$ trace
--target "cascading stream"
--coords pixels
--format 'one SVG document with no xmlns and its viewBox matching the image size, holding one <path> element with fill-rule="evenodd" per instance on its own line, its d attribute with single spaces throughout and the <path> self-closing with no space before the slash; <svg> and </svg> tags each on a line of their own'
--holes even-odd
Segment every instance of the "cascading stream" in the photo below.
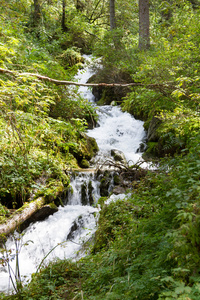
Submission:
<svg viewBox="0 0 200 300">
<path fill-rule="evenodd" d="M 141 157 L 141 153 L 136 153 L 141 141 L 145 138 L 145 134 L 143 126 L 143 122 L 135 119 L 128 113 L 120 111 L 122 110 L 117 106 L 107 106 L 101 106 L 98 112 L 99 116 L 99 127 L 94 128 L 93 130 L 89 130 L 87 134 L 91 137 L 94 137 L 96 140 L 100 150 L 95 160 L 100 160 L 101 162 L 106 159 L 110 157 L 112 149 L 117 149 L 124 153 L 126 159 L 129 164 L 133 164 L 137 162 Z"/>
<path fill-rule="evenodd" d="M 73 192 L 69 197 L 67 205 L 59 208 L 58 212 L 41 222 L 37 222 L 29 226 L 24 232 L 22 244 L 28 244 L 21 247 L 19 258 L 21 278 L 30 280 L 31 274 L 35 272 L 45 256 L 44 264 L 56 258 L 70 258 L 75 259 L 77 256 L 77 252 L 81 250 L 83 242 L 88 240 L 95 231 L 96 225 L 96 216 L 99 210 L 89 205 L 98 200 L 100 196 L 99 186 L 99 182 L 94 178 L 94 174 L 87 172 L 79 172 L 78 176 L 73 177 L 71 184 Z M 120 108 L 115 106 L 101 106 L 98 110 L 99 118 L 98 127 L 87 131 L 88 135 L 95 138 L 100 149 L 98 154 L 92 162 L 95 165 L 98 161 L 102 162 L 109 158 L 112 149 L 116 149 L 123 152 L 127 160 L 135 163 L 142 155 L 136 152 L 145 135 L 142 121 L 135 120 L 130 114 L 122 112 Z M 0 267 L 0 291 L 7 291 L 11 286 L 9 283 L 9 276 L 6 267 Z M 80 82 L 85 83 L 95 73 L 88 64 L 85 69 L 78 72 L 76 79 Z M 91 102 L 95 99 L 90 90 L 86 87 L 80 87 L 80 93 Z M 13 259 L 10 263 L 15 270 L 15 246 L 10 238 L 6 245 L 7 249 L 13 250 Z M 85 202 L 83 206 L 83 191 L 80 186 L 85 186 Z M 91 62 L 91 57 L 85 56 L 86 61 Z M 90 194 L 86 191 L 90 190 Z"/>
</svg>

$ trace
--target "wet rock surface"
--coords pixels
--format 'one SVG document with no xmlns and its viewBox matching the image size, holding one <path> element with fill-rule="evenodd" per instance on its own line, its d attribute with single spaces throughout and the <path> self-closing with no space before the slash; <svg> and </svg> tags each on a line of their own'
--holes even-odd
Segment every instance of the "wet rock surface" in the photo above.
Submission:
<svg viewBox="0 0 200 300">
<path fill-rule="evenodd" d="M 127 163 L 124 153 L 122 151 L 114 149 L 111 150 L 111 155 L 114 159 L 116 162 L 120 162 L 124 164 L 125 165 L 127 165 Z"/>
</svg>

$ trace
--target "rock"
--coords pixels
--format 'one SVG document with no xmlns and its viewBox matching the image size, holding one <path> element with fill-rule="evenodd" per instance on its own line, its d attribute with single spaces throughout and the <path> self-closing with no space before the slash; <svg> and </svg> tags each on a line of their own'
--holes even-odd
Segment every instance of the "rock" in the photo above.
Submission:
<svg viewBox="0 0 200 300">
<path fill-rule="evenodd" d="M 113 192 L 115 195 L 124 194 L 125 192 L 125 188 L 124 188 L 120 186 L 116 186 L 113 190 Z"/>
<path fill-rule="evenodd" d="M 81 138 L 83 142 L 81 147 L 74 147 L 74 144 L 70 145 L 69 150 L 70 153 L 75 157 L 77 161 L 79 166 L 82 168 L 89 168 L 89 163 L 88 161 L 99 151 L 98 146 L 95 139 L 86 135 L 87 134 L 83 133 L 81 134 Z"/>
<path fill-rule="evenodd" d="M 113 101 L 109 104 L 112 106 L 117 106 L 117 105 L 116 101 Z"/>
<path fill-rule="evenodd" d="M 67 240 L 73 240 L 78 234 L 78 230 L 79 232 L 80 228 L 83 228 L 84 222 L 83 217 L 81 216 L 79 216 L 73 223 L 67 236 Z"/>
<path fill-rule="evenodd" d="M 98 151 L 99 149 L 96 141 L 95 138 L 91 137 L 90 137 L 85 134 L 84 136 L 87 142 L 87 150 L 85 154 L 86 159 L 90 160 Z"/>
<path fill-rule="evenodd" d="M 116 173 L 116 175 L 115 173 L 113 177 L 114 185 L 116 185 L 120 184 L 120 177 L 118 173 Z"/>
<path fill-rule="evenodd" d="M 136 152 L 139 153 L 141 153 L 145 151 L 147 147 L 147 145 L 146 144 L 142 142 L 143 143 L 140 143 L 139 147 Z"/>
<path fill-rule="evenodd" d="M 80 167 L 83 168 L 89 168 L 90 166 L 89 162 L 85 159 L 82 159 L 80 163 L 79 164 Z"/>
<path fill-rule="evenodd" d="M 125 97 L 130 90 L 129 87 L 116 87 L 96 86 L 98 87 L 93 87 L 92 92 L 95 97 L 95 102 L 98 102 L 99 105 L 103 105 L 108 104 L 108 105 L 113 101 L 117 103 L 123 102 L 122 101 L 123 97 Z M 97 71 L 94 75 L 89 78 L 88 83 L 104 83 L 102 82 L 110 83 L 114 83 L 112 82 L 119 83 L 131 83 L 133 80 L 129 73 L 121 70 L 117 70 L 116 68 L 109 67 L 109 71 L 107 68 L 102 68 Z"/>
<path fill-rule="evenodd" d="M 111 150 L 111 155 L 114 159 L 116 162 L 120 162 L 125 165 L 127 165 L 127 163 L 124 153 L 122 151 L 114 149 Z"/>
<path fill-rule="evenodd" d="M 101 87 L 93 87 L 92 90 L 92 94 L 93 94 L 95 98 L 94 101 L 97 102 L 100 100 L 103 94 L 103 88 Z"/>
<path fill-rule="evenodd" d="M 100 188 L 99 186 L 100 190 L 100 195 L 103 197 L 105 197 L 109 195 L 110 179 L 110 178 L 106 176 L 102 178 L 100 184 Z"/>
<path fill-rule="evenodd" d="M 151 121 L 149 126 L 147 134 L 147 138 L 148 142 L 157 142 L 159 140 L 159 136 L 157 132 L 157 130 L 160 124 L 161 124 L 161 120 L 160 120 L 156 117 L 154 116 Z"/>
<path fill-rule="evenodd" d="M 113 171 L 107 170 L 99 170 L 97 173 L 97 180 L 101 181 L 100 182 L 100 187 L 99 185 L 100 193 L 101 197 L 107 197 L 111 191 L 113 187 Z"/>
</svg>

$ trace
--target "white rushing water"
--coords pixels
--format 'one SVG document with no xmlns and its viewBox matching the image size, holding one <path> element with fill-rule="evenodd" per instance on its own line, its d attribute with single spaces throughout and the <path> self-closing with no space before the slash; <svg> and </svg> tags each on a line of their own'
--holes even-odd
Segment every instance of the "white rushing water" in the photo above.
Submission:
<svg viewBox="0 0 200 300">
<path fill-rule="evenodd" d="M 75 258 L 78 252 L 81 248 L 81 244 L 90 238 L 95 231 L 96 225 L 96 220 L 95 216 L 99 210 L 89 205 L 90 199 L 87 200 L 87 205 L 81 206 L 81 193 L 80 189 L 82 184 L 86 181 L 86 190 L 88 187 L 88 182 L 91 181 L 93 202 L 97 201 L 100 196 L 99 191 L 99 183 L 94 180 L 93 175 L 86 172 L 85 175 L 81 173 L 73 179 L 71 184 L 73 191 L 68 203 L 65 207 L 59 207 L 59 210 L 42 222 L 37 222 L 29 226 L 24 232 L 22 239 L 22 244 L 28 244 L 22 247 L 19 255 L 20 271 L 22 278 L 30 279 L 32 273 L 36 271 L 38 266 L 43 260 L 46 255 L 45 263 L 57 258 Z M 88 135 L 95 138 L 98 144 L 100 150 L 97 158 L 104 157 L 109 157 L 112 149 L 116 149 L 122 151 L 128 161 L 136 162 L 141 157 L 141 153 L 136 153 L 140 143 L 144 139 L 145 135 L 143 127 L 143 122 L 136 120 L 129 113 L 123 113 L 119 107 L 113 106 L 103 106 L 98 109 L 99 118 L 98 127 L 92 130 L 88 130 Z M 6 267 L 0 266 L 0 291 L 7 291 L 11 286 L 9 282 L 9 275 Z M 95 73 L 88 65 L 85 69 L 78 72 L 76 79 L 80 82 L 85 83 Z M 13 259 L 10 263 L 14 271 L 15 268 L 15 247 L 13 241 L 9 239 L 6 245 L 7 249 L 12 249 L 11 255 Z M 80 88 L 82 96 L 86 98 L 91 102 L 94 98 L 90 90 L 85 87 Z M 92 59 L 87 58 L 89 62 Z"/>
<path fill-rule="evenodd" d="M 129 164 L 133 164 L 137 162 L 141 157 L 141 153 L 136 153 L 141 141 L 145 138 L 145 134 L 142 121 L 137 120 L 132 116 L 128 113 L 121 111 L 120 107 L 106 105 L 108 106 L 102 106 L 99 110 L 99 125 L 100 126 L 88 131 L 88 135 L 95 138 L 100 150 L 98 156 L 100 157 L 104 157 L 104 159 L 109 157 L 112 149 L 116 149 L 123 152 Z"/>
</svg>

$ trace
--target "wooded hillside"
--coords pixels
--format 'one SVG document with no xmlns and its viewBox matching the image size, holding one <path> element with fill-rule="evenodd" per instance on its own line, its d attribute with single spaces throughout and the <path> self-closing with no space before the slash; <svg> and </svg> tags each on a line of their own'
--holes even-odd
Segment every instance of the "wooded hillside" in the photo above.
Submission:
<svg viewBox="0 0 200 300">
<path fill-rule="evenodd" d="M 89 84 L 96 85 L 93 90 L 99 95 L 98 104 L 109 104 L 113 101 L 125 111 L 144 121 L 148 137 L 144 158 L 160 164 L 156 171 L 149 170 L 141 180 L 132 180 L 131 195 L 126 201 L 120 200 L 108 205 L 104 204 L 105 198 L 100 199 L 101 210 L 98 229 L 88 255 L 76 263 L 69 261 L 56 261 L 33 276 L 31 283 L 25 287 L 19 285 L 17 294 L 10 296 L 0 295 L 0 299 L 73 299 L 102 300 L 121 299 L 158 300 L 200 300 L 200 294 L 200 152 L 200 4 L 199 0 L 136 1 L 80 0 L 59 1 L 51 0 L 2 0 L 0 8 L 0 180 L 0 220 L 3 224 L 14 210 L 22 207 L 24 203 L 43 197 L 45 203 L 62 204 L 62 195 L 56 198 L 53 196 L 66 192 L 70 180 L 66 171 L 71 168 L 81 168 L 85 159 L 89 161 L 97 149 L 93 149 L 85 135 L 86 129 L 94 125 L 97 118 L 94 107 L 79 95 L 76 86 L 72 89 L 67 85 L 74 82 L 74 76 L 84 63 L 83 54 L 91 54 L 96 57 L 101 57 L 101 68 L 96 68 L 96 73 Z M 153 129 L 153 135 L 149 128 Z"/>
</svg>

